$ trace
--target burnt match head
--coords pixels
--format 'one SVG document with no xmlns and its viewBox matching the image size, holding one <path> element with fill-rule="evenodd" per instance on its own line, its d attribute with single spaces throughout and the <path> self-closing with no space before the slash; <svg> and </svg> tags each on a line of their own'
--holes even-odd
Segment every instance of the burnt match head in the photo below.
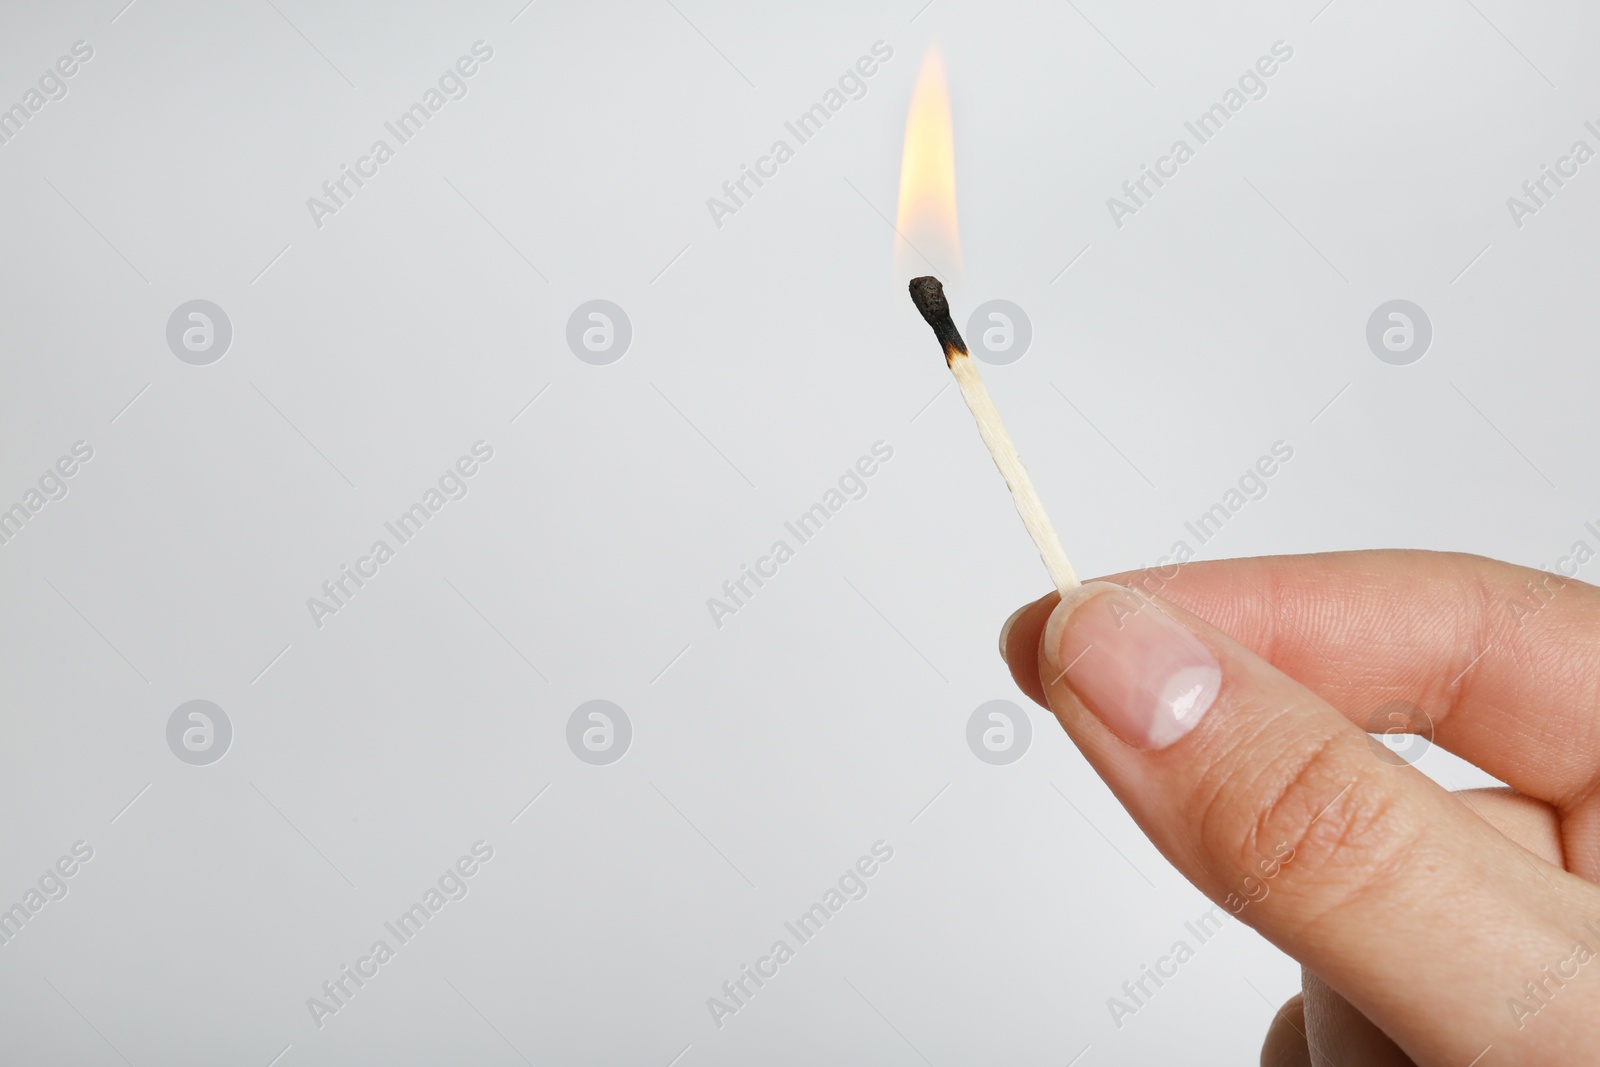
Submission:
<svg viewBox="0 0 1600 1067">
<path fill-rule="evenodd" d="M 912 279 L 909 285 L 910 296 L 917 309 L 933 330 L 944 349 L 948 363 L 957 353 L 965 355 L 969 350 L 952 320 L 949 305 L 939 280 L 931 275 Z"/>
</svg>

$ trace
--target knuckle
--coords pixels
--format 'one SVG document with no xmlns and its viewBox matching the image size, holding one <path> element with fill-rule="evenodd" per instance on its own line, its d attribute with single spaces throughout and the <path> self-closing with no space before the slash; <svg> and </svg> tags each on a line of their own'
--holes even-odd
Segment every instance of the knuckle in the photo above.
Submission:
<svg viewBox="0 0 1600 1067">
<path fill-rule="evenodd" d="M 1250 774 L 1241 770 L 1245 760 L 1222 760 L 1232 770 L 1214 776 L 1199 818 L 1200 842 L 1226 884 L 1260 876 L 1264 861 L 1271 861 L 1271 893 L 1297 899 L 1314 912 L 1325 913 L 1390 885 L 1416 854 L 1417 830 L 1406 817 L 1401 781 L 1393 768 L 1372 759 L 1364 739 L 1342 731 L 1330 736 L 1307 738 L 1283 750 L 1278 758 Z"/>
</svg>

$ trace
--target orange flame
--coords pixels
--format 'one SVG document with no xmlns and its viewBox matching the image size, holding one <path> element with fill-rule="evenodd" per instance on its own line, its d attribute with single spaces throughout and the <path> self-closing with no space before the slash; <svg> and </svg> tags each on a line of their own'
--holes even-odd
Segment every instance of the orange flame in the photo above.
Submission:
<svg viewBox="0 0 1600 1067">
<path fill-rule="evenodd" d="M 903 150 L 897 222 L 896 273 L 899 281 L 931 272 L 943 275 L 946 283 L 960 280 L 951 276 L 960 272 L 961 258 L 956 203 L 952 120 L 943 62 L 937 45 L 930 46 L 921 67 L 908 112 Z"/>
</svg>

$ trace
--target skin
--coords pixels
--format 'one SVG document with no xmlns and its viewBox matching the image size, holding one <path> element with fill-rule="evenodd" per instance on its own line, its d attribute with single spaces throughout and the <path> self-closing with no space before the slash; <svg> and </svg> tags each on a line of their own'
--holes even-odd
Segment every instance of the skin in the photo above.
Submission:
<svg viewBox="0 0 1600 1067">
<path fill-rule="evenodd" d="M 1051 711 L 1157 847 L 1198 888 L 1222 904 L 1278 842 L 1293 842 L 1294 858 L 1273 873 L 1269 894 L 1237 914 L 1303 965 L 1303 990 L 1280 1009 L 1262 1046 L 1263 1067 L 1332 1067 L 1553 1065 L 1592 1062 L 1600 1045 L 1600 937 L 1583 928 L 1600 917 L 1600 588 L 1479 557 L 1441 553 L 1384 551 L 1194 563 L 1102 579 L 1141 590 L 1206 645 L 1224 669 L 1221 693 L 1192 731 L 1162 750 L 1142 750 L 1124 743 L 1089 712 L 1049 661 L 1044 629 L 1059 598 L 1054 593 L 1022 609 L 1005 630 L 1002 652 L 1020 689 Z M 1375 715 L 1398 706 L 1417 709 L 1407 718 L 1439 745 L 1508 784 L 1508 789 L 1449 793 L 1406 763 L 1381 757 L 1366 735 L 1386 728 Z M 1580 939 L 1596 954 L 1521 1019 L 1509 1008 L 1513 997 L 1532 1007 L 1522 985 L 1573 954 Z"/>
</svg>

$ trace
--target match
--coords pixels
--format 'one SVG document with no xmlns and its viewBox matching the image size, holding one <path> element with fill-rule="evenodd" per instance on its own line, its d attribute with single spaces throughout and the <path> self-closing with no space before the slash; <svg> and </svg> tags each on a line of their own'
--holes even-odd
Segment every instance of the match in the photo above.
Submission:
<svg viewBox="0 0 1600 1067">
<path fill-rule="evenodd" d="M 909 285 L 911 299 L 943 347 L 946 361 L 976 422 L 982 438 L 1011 493 L 1019 515 L 1057 589 L 1064 596 L 1081 584 L 981 377 L 979 371 L 951 317 L 949 305 L 940 281 L 931 275 L 912 279 Z"/>
</svg>

